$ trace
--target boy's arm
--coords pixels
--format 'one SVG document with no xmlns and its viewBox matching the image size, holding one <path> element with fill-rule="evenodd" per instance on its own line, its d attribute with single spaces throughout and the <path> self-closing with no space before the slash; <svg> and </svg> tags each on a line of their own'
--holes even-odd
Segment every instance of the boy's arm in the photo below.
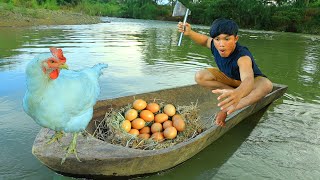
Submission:
<svg viewBox="0 0 320 180">
<path fill-rule="evenodd" d="M 241 99 L 249 94 L 253 89 L 254 81 L 254 77 L 251 58 L 248 56 L 244 56 L 240 58 L 239 57 L 238 64 L 240 72 L 241 83 L 240 86 L 235 89 L 232 90 L 228 89 L 218 89 L 211 91 L 214 93 L 222 94 L 217 99 L 221 102 L 217 105 L 223 110 L 224 109 L 228 109 L 228 114 L 232 113 L 235 109 L 236 107 L 239 103 Z"/>
<path fill-rule="evenodd" d="M 198 44 L 206 47 L 211 48 L 211 44 L 212 38 L 207 36 L 203 34 L 198 33 L 194 31 L 191 29 L 191 25 L 189 23 L 185 23 L 185 27 L 184 27 L 182 22 L 179 22 L 177 26 L 178 26 L 178 28 L 179 32 L 183 32 L 185 36 L 189 36 L 190 39 L 194 41 L 194 42 Z"/>
<path fill-rule="evenodd" d="M 241 98 L 247 96 L 253 90 L 254 82 L 254 73 L 253 71 L 251 58 L 248 56 L 244 56 L 239 58 L 238 63 L 240 74 L 241 82 L 240 86 L 236 88 L 240 93 Z"/>
</svg>

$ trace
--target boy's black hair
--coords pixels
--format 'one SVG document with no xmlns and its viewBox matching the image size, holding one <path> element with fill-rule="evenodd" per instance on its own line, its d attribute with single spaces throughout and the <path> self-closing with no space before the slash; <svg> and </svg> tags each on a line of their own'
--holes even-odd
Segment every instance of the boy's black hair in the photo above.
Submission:
<svg viewBox="0 0 320 180">
<path fill-rule="evenodd" d="M 227 19 L 223 18 L 219 18 L 219 19 L 214 20 L 211 27 L 210 32 L 210 36 L 213 38 L 220 35 L 221 34 L 235 35 L 236 36 L 238 32 L 238 25 L 232 20 Z"/>
</svg>

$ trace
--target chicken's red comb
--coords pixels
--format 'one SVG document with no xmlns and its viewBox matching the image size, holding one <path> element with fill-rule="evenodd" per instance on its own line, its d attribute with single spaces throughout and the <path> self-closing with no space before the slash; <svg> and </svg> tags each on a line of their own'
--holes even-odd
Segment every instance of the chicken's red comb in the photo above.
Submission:
<svg viewBox="0 0 320 180">
<path fill-rule="evenodd" d="M 66 59 L 63 54 L 62 49 L 58 49 L 54 47 L 51 47 L 50 50 L 53 56 L 57 58 L 62 62 L 65 63 L 66 61 Z"/>
</svg>

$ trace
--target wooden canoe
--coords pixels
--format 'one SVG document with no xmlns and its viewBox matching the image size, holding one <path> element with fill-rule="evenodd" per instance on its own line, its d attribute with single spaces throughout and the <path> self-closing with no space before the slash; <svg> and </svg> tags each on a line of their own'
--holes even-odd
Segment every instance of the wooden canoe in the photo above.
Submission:
<svg viewBox="0 0 320 180">
<path fill-rule="evenodd" d="M 36 138 L 33 145 L 32 152 L 42 163 L 51 169 L 61 174 L 76 177 L 99 177 L 104 176 L 123 177 L 134 176 L 153 173 L 171 168 L 191 158 L 247 117 L 253 115 L 259 111 L 265 111 L 270 104 L 282 96 L 287 91 L 287 86 L 278 84 L 274 84 L 273 91 L 256 103 L 233 113 L 227 118 L 225 127 L 219 127 L 214 124 L 212 118 L 201 118 L 202 122 L 208 125 L 207 130 L 187 141 L 182 142 L 168 148 L 153 150 L 144 150 L 129 148 L 108 143 L 95 138 L 91 136 L 78 136 L 77 144 L 78 157 L 82 160 L 79 162 L 74 155 L 70 155 L 62 165 L 61 160 L 65 154 L 64 146 L 68 145 L 72 138 L 71 134 L 65 135 L 60 143 L 53 143 L 47 146 L 48 139 L 52 136 L 53 132 L 45 128 L 41 129 Z M 103 119 L 106 113 L 111 107 L 115 110 L 125 106 L 132 102 L 134 98 L 151 99 L 155 98 L 178 105 L 185 105 L 194 102 L 198 103 L 200 117 L 210 117 L 218 111 L 216 104 L 216 95 L 212 94 L 210 90 L 201 87 L 197 85 L 190 85 L 188 86 L 180 87 L 135 95 L 99 101 L 94 108 L 94 115 L 93 119 Z M 94 123 L 91 121 L 86 130 L 92 134 L 94 131 Z"/>
</svg>

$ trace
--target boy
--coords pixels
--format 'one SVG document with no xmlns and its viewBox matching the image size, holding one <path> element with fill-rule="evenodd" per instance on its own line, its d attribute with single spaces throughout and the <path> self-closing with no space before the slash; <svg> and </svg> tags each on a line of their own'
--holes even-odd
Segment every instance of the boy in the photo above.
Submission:
<svg viewBox="0 0 320 180">
<path fill-rule="evenodd" d="M 195 75 L 195 81 L 200 85 L 212 89 L 212 93 L 219 94 L 218 99 L 218 105 L 221 110 L 217 113 L 215 121 L 218 126 L 225 126 L 225 120 L 228 115 L 237 110 L 252 104 L 256 102 L 272 91 L 273 86 L 271 81 L 262 73 L 256 64 L 253 57 L 248 49 L 237 42 L 239 38 L 237 34 L 238 32 L 238 26 L 234 21 L 222 18 L 221 18 L 214 21 L 210 30 L 210 37 L 193 31 L 190 24 L 186 23 L 185 28 L 180 21 L 178 25 L 178 30 L 195 42 L 210 49 L 213 55 L 218 68 L 209 68 L 198 71 Z"/>
</svg>

